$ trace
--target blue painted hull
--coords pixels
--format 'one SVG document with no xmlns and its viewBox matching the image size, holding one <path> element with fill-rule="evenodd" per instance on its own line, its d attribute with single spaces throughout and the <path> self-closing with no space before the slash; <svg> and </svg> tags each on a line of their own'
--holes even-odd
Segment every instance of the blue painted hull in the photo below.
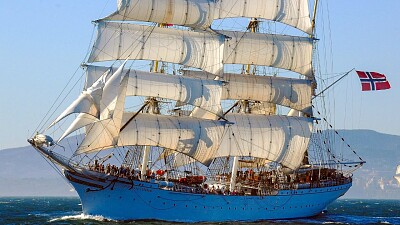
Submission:
<svg viewBox="0 0 400 225">
<path fill-rule="evenodd" d="M 150 219 L 183 222 L 194 222 L 207 221 L 211 222 L 224 221 L 249 221 L 298 218 L 314 216 L 320 213 L 332 202 L 344 194 L 351 186 L 351 182 L 337 186 L 314 188 L 291 190 L 280 190 L 276 195 L 260 196 L 237 196 L 204 194 L 186 193 L 160 189 L 157 183 L 124 180 L 126 181 L 113 181 L 105 180 L 95 181 L 73 176 L 67 172 L 66 176 L 79 194 L 82 204 L 84 214 L 91 215 L 100 215 L 109 219 L 122 220 L 137 220 Z"/>
</svg>

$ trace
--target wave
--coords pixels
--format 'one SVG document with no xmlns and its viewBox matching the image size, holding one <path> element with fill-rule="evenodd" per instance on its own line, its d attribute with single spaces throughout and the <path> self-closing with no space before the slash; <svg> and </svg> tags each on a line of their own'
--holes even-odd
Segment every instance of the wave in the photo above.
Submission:
<svg viewBox="0 0 400 225">
<path fill-rule="evenodd" d="M 54 222 L 68 220 L 93 220 L 101 222 L 105 222 L 112 221 L 116 222 L 118 221 L 114 220 L 98 215 L 86 215 L 82 213 L 83 214 L 76 215 L 72 215 L 64 216 L 52 219 L 48 222 Z"/>
<path fill-rule="evenodd" d="M 326 221 L 328 222 L 322 222 L 322 224 L 347 224 L 342 222 Z"/>
</svg>

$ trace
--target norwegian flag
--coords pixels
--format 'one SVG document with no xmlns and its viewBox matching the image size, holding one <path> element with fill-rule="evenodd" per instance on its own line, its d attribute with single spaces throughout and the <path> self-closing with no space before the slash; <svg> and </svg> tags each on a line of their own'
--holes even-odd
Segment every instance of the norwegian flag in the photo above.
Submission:
<svg viewBox="0 0 400 225">
<path fill-rule="evenodd" d="M 381 74 L 376 72 L 372 72 L 356 71 L 360 79 L 362 87 L 362 91 L 382 90 L 388 89 L 392 88 L 391 87 L 384 74 Z"/>
</svg>

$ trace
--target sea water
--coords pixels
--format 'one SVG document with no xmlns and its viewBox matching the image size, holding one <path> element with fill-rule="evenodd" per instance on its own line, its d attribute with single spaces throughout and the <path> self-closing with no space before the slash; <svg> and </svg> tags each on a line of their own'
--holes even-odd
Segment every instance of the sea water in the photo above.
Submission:
<svg viewBox="0 0 400 225">
<path fill-rule="evenodd" d="M 174 224 L 180 224 L 160 221 L 115 221 L 99 216 L 89 216 L 82 214 L 80 201 L 79 198 L 71 197 L 0 197 L 0 224 L 88 224 L 92 225 L 103 224 L 133 224 L 137 225 L 142 224 L 155 224 L 159 225 Z M 315 217 L 290 220 L 282 220 L 249 222 L 223 223 L 202 223 L 205 224 L 303 224 L 400 224 L 400 200 L 361 200 L 339 199 L 330 205 L 325 212 Z"/>
</svg>

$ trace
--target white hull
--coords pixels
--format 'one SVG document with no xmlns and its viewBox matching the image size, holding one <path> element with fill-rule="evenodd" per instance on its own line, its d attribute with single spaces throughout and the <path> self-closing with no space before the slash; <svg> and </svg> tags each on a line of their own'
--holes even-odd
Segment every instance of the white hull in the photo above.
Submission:
<svg viewBox="0 0 400 225">
<path fill-rule="evenodd" d="M 157 183 L 123 180 L 121 181 L 94 181 L 65 172 L 67 177 L 75 188 L 79 195 L 82 202 L 83 213 L 89 215 L 100 215 L 110 219 L 121 220 L 141 220 L 148 219 L 183 222 L 215 221 L 251 221 L 277 219 L 286 219 L 308 217 L 316 215 L 320 213 L 332 202 L 344 194 L 351 187 L 351 183 L 344 184 L 336 186 L 290 190 L 280 190 L 276 195 L 260 196 L 238 196 L 186 193 L 160 189 Z M 101 188 L 92 185 L 98 185 L 103 187 Z"/>
</svg>

